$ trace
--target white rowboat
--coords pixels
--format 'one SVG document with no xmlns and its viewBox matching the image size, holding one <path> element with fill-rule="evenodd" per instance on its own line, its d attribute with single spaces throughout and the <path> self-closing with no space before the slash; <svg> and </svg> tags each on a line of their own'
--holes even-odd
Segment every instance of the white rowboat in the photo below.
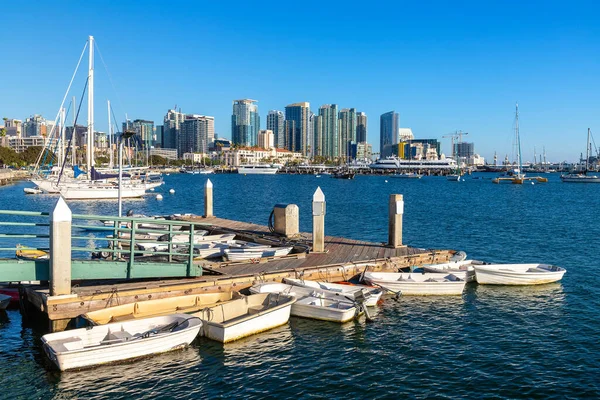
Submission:
<svg viewBox="0 0 600 400">
<path fill-rule="evenodd" d="M 546 264 L 494 264 L 488 265 L 474 266 L 477 282 L 480 284 L 505 285 L 534 285 L 551 283 L 561 280 L 566 270 L 560 267 Z"/>
<path fill-rule="evenodd" d="M 364 280 L 369 283 L 379 286 L 393 293 L 400 292 L 403 296 L 410 295 L 418 296 L 441 295 L 461 295 L 466 283 L 466 281 L 457 277 L 453 274 L 439 273 L 406 273 L 402 272 L 398 273 L 384 272 L 366 272 L 364 275 Z"/>
<path fill-rule="evenodd" d="M 364 304 L 367 306 L 376 306 L 383 293 L 381 289 L 371 287 L 363 285 L 348 285 L 317 281 L 286 278 L 285 277 L 284 282 L 291 285 L 312 289 L 321 289 L 330 292 L 338 293 L 349 298 L 354 299 L 357 294 L 364 295 L 365 299 Z"/>
<path fill-rule="evenodd" d="M 126 322 L 121 322 L 43 335 L 42 340 L 44 349 L 49 358 L 61 371 L 86 367 L 161 353 L 182 348 L 190 344 L 198 334 L 202 326 L 201 319 L 184 314 L 175 314 Z"/>
<path fill-rule="evenodd" d="M 203 324 L 202 334 L 210 339 L 224 343 L 230 342 L 280 326 L 287 323 L 289 319 L 292 305 L 296 302 L 296 297 L 272 293 L 263 293 L 252 295 L 204 309 L 192 315 L 202 318 Z"/>
</svg>

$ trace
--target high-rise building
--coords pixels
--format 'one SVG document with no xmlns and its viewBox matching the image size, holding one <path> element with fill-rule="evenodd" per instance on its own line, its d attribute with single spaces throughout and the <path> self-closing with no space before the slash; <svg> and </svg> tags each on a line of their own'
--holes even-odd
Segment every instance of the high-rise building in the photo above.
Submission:
<svg viewBox="0 0 600 400">
<path fill-rule="evenodd" d="M 274 110 L 270 110 L 267 116 L 266 128 L 272 131 L 274 135 L 275 146 L 278 148 L 284 148 L 285 146 L 284 124 L 285 118 L 283 111 Z"/>
<path fill-rule="evenodd" d="M 208 153 L 209 146 L 214 139 L 214 118 L 215 117 L 191 114 L 193 115 L 186 115 L 186 117 L 182 124 L 180 125 L 181 147 L 182 152 L 179 154 L 190 153 Z"/>
<path fill-rule="evenodd" d="M 127 121 L 123 123 L 123 131 L 131 131 L 136 133 L 137 140 L 141 145 L 144 149 L 148 149 L 154 146 L 154 122 L 147 120 L 137 119 L 133 121 Z"/>
<path fill-rule="evenodd" d="M 46 120 L 40 115 L 36 114 L 29 117 L 25 120 L 23 132 L 23 137 L 41 136 L 46 134 Z"/>
<path fill-rule="evenodd" d="M 320 107 L 319 110 L 319 121 L 318 134 L 321 148 L 320 155 L 327 158 L 332 159 L 340 156 L 340 140 L 338 132 L 338 109 L 336 104 L 328 104 Z"/>
<path fill-rule="evenodd" d="M 338 118 L 339 126 L 339 156 L 346 159 L 351 157 L 352 151 L 351 144 L 356 142 L 356 133 L 357 123 L 356 108 L 346 108 L 341 110 L 340 110 Z"/>
<path fill-rule="evenodd" d="M 266 130 L 260 130 L 258 136 L 258 147 L 264 149 L 268 149 L 275 148 L 274 135 L 273 131 L 268 129 Z"/>
<path fill-rule="evenodd" d="M 367 117 L 366 113 L 362 112 L 358 112 L 357 114 L 356 137 L 356 142 L 359 143 L 363 143 L 367 142 Z"/>
<path fill-rule="evenodd" d="M 399 114 L 393 111 L 380 115 L 380 158 L 390 157 L 393 153 L 393 146 L 398 143 L 399 127 Z"/>
<path fill-rule="evenodd" d="M 314 138 L 315 131 L 314 127 L 316 116 L 313 112 L 309 110 L 308 118 L 307 133 L 307 145 L 308 143 L 306 157 L 310 159 L 314 157 L 315 153 Z"/>
<path fill-rule="evenodd" d="M 23 124 L 21 120 L 14 119 L 10 118 L 4 118 L 4 126 L 6 130 L 6 136 L 10 136 L 21 137 L 22 135 Z"/>
<path fill-rule="evenodd" d="M 310 102 L 302 102 L 291 104 L 285 107 L 285 120 L 284 124 L 285 146 L 288 150 L 302 153 L 303 156 L 307 156 L 310 150 L 311 145 L 308 138 L 309 131 L 308 124 L 309 126 Z"/>
<path fill-rule="evenodd" d="M 453 152 L 457 157 L 462 158 L 472 158 L 475 154 L 474 147 L 474 143 L 462 142 L 458 143 L 455 143 Z"/>
<path fill-rule="evenodd" d="M 168 148 L 177 149 L 180 157 L 186 151 L 183 147 L 183 142 L 180 136 L 180 126 L 185 119 L 185 114 L 172 109 L 168 111 L 163 120 L 163 148 Z"/>
<path fill-rule="evenodd" d="M 154 132 L 155 140 L 155 147 L 158 147 L 163 148 L 164 146 L 164 125 L 159 125 L 155 126 L 155 134 Z"/>
<path fill-rule="evenodd" d="M 232 129 L 232 141 L 234 145 L 249 146 L 253 146 L 257 145 L 258 132 L 260 129 L 260 118 L 258 112 L 257 101 L 249 99 L 233 100 Z"/>
</svg>

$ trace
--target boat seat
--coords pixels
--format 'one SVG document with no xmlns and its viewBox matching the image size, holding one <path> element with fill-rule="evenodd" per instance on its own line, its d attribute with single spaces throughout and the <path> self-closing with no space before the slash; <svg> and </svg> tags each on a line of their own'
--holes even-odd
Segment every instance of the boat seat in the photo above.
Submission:
<svg viewBox="0 0 600 400">
<path fill-rule="evenodd" d="M 109 330 L 109 332 L 102 341 L 104 343 L 113 343 L 122 341 L 126 341 L 133 337 L 129 332 L 124 331 L 120 331 L 110 332 Z"/>
<path fill-rule="evenodd" d="M 248 307 L 248 314 L 253 315 L 253 314 L 257 314 L 265 310 L 266 308 L 266 307 L 262 305 L 260 305 L 256 306 Z"/>
<path fill-rule="evenodd" d="M 70 337 L 63 339 L 56 340 L 49 342 L 49 343 L 56 352 L 59 353 L 67 351 L 71 351 L 81 349 L 83 348 L 83 342 L 81 338 L 77 337 Z"/>
</svg>

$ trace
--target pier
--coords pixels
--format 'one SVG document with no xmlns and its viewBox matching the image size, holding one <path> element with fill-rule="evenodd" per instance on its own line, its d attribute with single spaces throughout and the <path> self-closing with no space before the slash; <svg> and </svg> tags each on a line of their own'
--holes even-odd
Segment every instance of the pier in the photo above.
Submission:
<svg viewBox="0 0 600 400">
<path fill-rule="evenodd" d="M 138 250 L 135 245 L 148 239 L 136 239 L 136 235 L 151 231 L 143 228 L 144 224 L 157 223 L 157 220 L 132 217 L 117 218 L 113 216 L 71 215 L 66 203 L 60 198 L 51 213 L 10 211 L 0 211 L 0 227 L 30 227 L 40 233 L 2 233 L 0 238 L 21 238 L 48 241 L 49 247 L 32 246 L 49 252 L 51 260 L 27 261 L 12 259 L 0 259 L 0 281 L 40 281 L 40 285 L 20 285 L 21 308 L 41 313 L 49 320 L 49 329 L 53 331 L 63 330 L 75 318 L 84 313 L 113 306 L 153 299 L 167 298 L 199 293 L 241 290 L 260 282 L 281 281 L 285 278 L 303 278 L 330 281 L 348 280 L 361 274 L 368 267 L 370 271 L 388 270 L 447 261 L 454 252 L 449 250 L 429 250 L 413 248 L 402 243 L 402 218 L 404 207 L 402 195 L 392 195 L 389 199 L 389 243 L 377 243 L 325 235 L 324 219 L 326 212 L 325 196 L 318 189 L 313 198 L 313 233 L 298 232 L 298 207 L 294 205 L 277 205 L 274 211 L 276 223 L 271 227 L 239 221 L 224 219 L 212 215 L 212 183 L 205 186 L 205 211 L 203 216 L 182 216 L 160 222 L 168 239 L 165 243 L 169 246 L 168 251 Z M 240 261 L 228 261 L 197 259 L 189 248 L 186 254 L 174 252 L 174 226 L 182 226 L 188 238 L 187 245 L 194 243 L 194 230 L 199 229 L 208 230 L 208 235 L 235 234 L 236 239 L 277 246 L 293 246 L 293 251 L 288 256 L 270 257 Z M 17 215 L 22 219 L 27 216 L 35 222 L 3 222 L 2 215 Z M 114 226 L 102 226 L 93 221 L 115 220 Z M 117 232 L 129 236 L 108 238 L 104 235 Z M 97 236 L 81 233 L 90 228 L 96 229 Z M 103 254 L 102 259 L 91 259 L 89 254 Z M 5 252 L 17 249 L 3 246 L 0 250 Z M 110 246 L 98 246 L 98 242 L 109 242 Z M 80 241 L 86 241 L 89 246 L 81 246 Z"/>
</svg>

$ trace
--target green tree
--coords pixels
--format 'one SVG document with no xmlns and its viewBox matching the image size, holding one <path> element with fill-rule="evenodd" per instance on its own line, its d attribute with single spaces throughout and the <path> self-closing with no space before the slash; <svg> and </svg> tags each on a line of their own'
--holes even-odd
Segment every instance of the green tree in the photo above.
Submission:
<svg viewBox="0 0 600 400">
<path fill-rule="evenodd" d="M 0 147 L 0 165 L 20 166 L 22 163 L 18 153 L 16 153 L 13 149 L 6 147 Z"/>
<path fill-rule="evenodd" d="M 33 146 L 28 148 L 20 154 L 20 158 L 26 165 L 30 165 L 35 164 L 41 152 L 45 150 L 45 154 L 41 157 L 43 161 L 45 157 L 45 162 L 46 164 L 50 163 L 55 164 L 57 160 L 56 156 L 53 152 L 40 146 Z"/>
<path fill-rule="evenodd" d="M 154 165 L 164 165 L 168 164 L 168 160 L 165 158 L 161 156 L 157 155 L 153 155 L 149 157 L 149 164 Z"/>
</svg>

